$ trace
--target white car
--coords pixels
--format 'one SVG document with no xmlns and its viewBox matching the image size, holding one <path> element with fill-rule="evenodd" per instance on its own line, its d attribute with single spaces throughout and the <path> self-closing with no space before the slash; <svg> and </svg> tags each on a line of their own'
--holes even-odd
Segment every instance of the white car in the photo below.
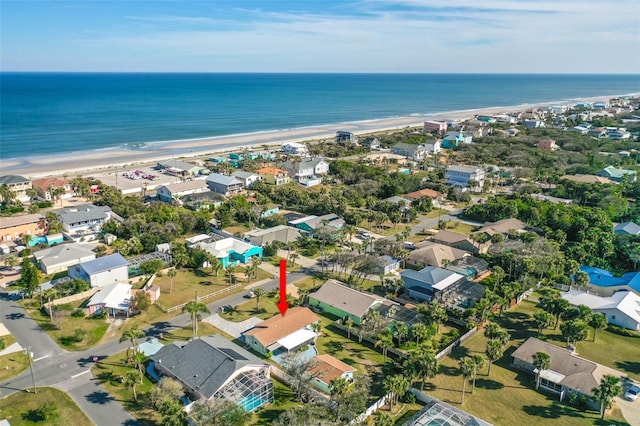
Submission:
<svg viewBox="0 0 640 426">
<path fill-rule="evenodd" d="M 633 401 L 637 400 L 640 395 L 640 387 L 633 385 L 627 390 L 627 391 L 624 395 L 625 399 L 632 401 Z"/>
</svg>

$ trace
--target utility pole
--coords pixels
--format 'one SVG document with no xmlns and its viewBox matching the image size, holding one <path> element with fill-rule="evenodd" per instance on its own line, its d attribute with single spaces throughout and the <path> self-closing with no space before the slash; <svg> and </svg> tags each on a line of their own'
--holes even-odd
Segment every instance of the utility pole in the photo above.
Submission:
<svg viewBox="0 0 640 426">
<path fill-rule="evenodd" d="M 35 377 L 33 369 L 32 359 L 31 346 L 30 346 L 25 349 L 25 355 L 27 356 L 29 363 L 33 386 L 33 393 L 35 394 L 37 393 L 37 389 L 35 381 Z"/>
</svg>

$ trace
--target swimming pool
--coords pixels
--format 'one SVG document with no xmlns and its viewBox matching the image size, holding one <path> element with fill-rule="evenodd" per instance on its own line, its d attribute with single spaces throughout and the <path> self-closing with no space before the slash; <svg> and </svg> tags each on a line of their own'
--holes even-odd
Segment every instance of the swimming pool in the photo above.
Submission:
<svg viewBox="0 0 640 426">
<path fill-rule="evenodd" d="M 267 402 L 265 399 L 259 396 L 251 395 L 242 400 L 238 405 L 245 409 L 245 411 L 250 412 L 258 408 Z"/>
</svg>

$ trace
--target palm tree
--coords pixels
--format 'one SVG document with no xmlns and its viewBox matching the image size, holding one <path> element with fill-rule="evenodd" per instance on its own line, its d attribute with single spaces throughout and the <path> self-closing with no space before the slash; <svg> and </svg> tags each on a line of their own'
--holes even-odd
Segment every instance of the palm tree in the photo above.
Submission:
<svg viewBox="0 0 640 426">
<path fill-rule="evenodd" d="M 260 265 L 261 265 L 263 261 L 260 257 L 256 256 L 253 256 L 252 259 L 252 266 L 254 266 L 253 273 L 254 271 L 254 278 L 257 278 L 258 273 L 258 269 Z"/>
<path fill-rule="evenodd" d="M 534 317 L 535 322 L 538 329 L 538 335 L 541 335 L 543 329 L 548 327 L 553 324 L 553 320 L 552 315 L 547 312 L 542 310 L 538 310 L 540 311 L 535 312 Z"/>
<path fill-rule="evenodd" d="M 260 298 L 266 294 L 266 291 L 262 288 L 258 287 L 252 290 L 254 295 L 256 299 L 256 311 L 259 311 L 260 309 Z"/>
<path fill-rule="evenodd" d="M 177 272 L 175 268 L 172 268 L 168 270 L 167 274 L 170 278 L 170 294 L 172 294 L 172 291 L 174 278 L 177 274 Z"/>
<path fill-rule="evenodd" d="M 395 333 L 398 340 L 398 346 L 400 346 L 404 337 L 408 336 L 409 332 L 409 329 L 406 323 L 402 322 L 397 322 L 395 325 Z"/>
<path fill-rule="evenodd" d="M 295 252 L 294 252 L 290 254 L 291 265 L 290 265 L 291 267 L 295 266 L 295 262 L 296 260 L 299 256 L 299 254 Z"/>
<path fill-rule="evenodd" d="M 490 376 L 491 372 L 491 369 L 493 362 L 501 358 L 504 352 L 504 347 L 501 341 L 495 339 L 491 339 L 487 341 L 485 353 L 489 361 L 489 364 L 487 376 Z"/>
<path fill-rule="evenodd" d="M 593 342 L 597 341 L 596 340 L 596 336 L 597 330 L 601 328 L 605 328 L 607 325 L 608 321 L 605 314 L 601 313 L 595 313 L 591 318 L 590 324 L 594 329 Z"/>
<path fill-rule="evenodd" d="M 210 312 L 206 305 L 202 303 L 197 301 L 197 295 L 196 299 L 187 303 L 182 310 L 184 312 L 189 312 L 191 316 L 192 328 L 193 332 L 192 336 L 194 339 L 198 337 L 198 322 L 201 318 L 201 313 L 208 313 Z"/>
<path fill-rule="evenodd" d="M 598 387 L 592 389 L 592 392 L 595 398 L 600 401 L 600 409 L 601 419 L 604 419 L 606 409 L 611 405 L 613 398 L 621 393 L 622 391 L 621 379 L 613 375 L 604 375 L 602 378 Z"/>
<path fill-rule="evenodd" d="M 7 184 L 3 184 L 1 185 L 0 186 L 0 197 L 5 204 L 10 204 L 16 197 L 16 195 Z"/>
<path fill-rule="evenodd" d="M 388 349 L 394 346 L 393 337 L 391 333 L 387 328 L 383 332 L 378 335 L 378 338 L 375 343 L 375 347 L 381 347 L 383 354 L 385 364 L 386 360 Z"/>
<path fill-rule="evenodd" d="M 235 281 L 235 276 L 236 266 L 232 265 L 228 265 L 226 269 L 225 270 L 225 274 L 226 274 L 229 281 L 230 285 L 233 285 Z"/>
<path fill-rule="evenodd" d="M 218 277 L 220 269 L 222 269 L 223 266 L 221 261 L 217 257 L 210 255 L 207 259 L 210 269 L 215 272 L 215 276 Z"/>
<path fill-rule="evenodd" d="M 419 345 L 421 341 L 425 339 L 429 336 L 430 332 L 428 327 L 425 324 L 421 323 L 416 323 L 411 326 L 411 333 L 416 340 L 416 345 Z"/>
<path fill-rule="evenodd" d="M 330 390 L 331 400 L 332 400 L 346 393 L 349 387 L 350 383 L 346 378 L 342 377 L 337 377 L 332 379 L 330 383 Z"/>
<path fill-rule="evenodd" d="M 536 377 L 536 389 L 540 386 L 540 373 L 544 370 L 550 369 L 551 361 L 549 354 L 543 351 L 537 351 L 533 356 L 533 366 L 537 368 Z"/>
<path fill-rule="evenodd" d="M 348 333 L 348 337 L 350 340 L 351 331 L 354 325 L 354 320 L 350 317 L 348 317 L 345 323 Z"/>
<path fill-rule="evenodd" d="M 23 234 L 22 236 L 22 240 L 26 247 L 28 248 L 30 247 L 30 243 L 33 239 L 33 236 L 29 234 Z"/>
<path fill-rule="evenodd" d="M 130 370 L 125 373 L 124 381 L 125 387 L 132 389 L 134 401 L 137 401 L 137 392 L 136 388 L 139 380 L 141 385 L 143 376 L 138 370 Z"/>
<path fill-rule="evenodd" d="M 120 343 L 121 342 L 128 340 L 131 342 L 132 356 L 135 356 L 137 349 L 137 339 L 145 336 L 144 332 L 135 326 L 130 329 L 123 332 L 123 334 L 120 339 Z M 126 351 L 129 352 L 129 350 Z"/>
<path fill-rule="evenodd" d="M 434 302 L 429 305 L 429 309 L 427 314 L 429 319 L 437 325 L 437 334 L 439 334 L 439 328 L 441 324 L 448 320 L 448 315 L 445 308 L 439 302 Z"/>
<path fill-rule="evenodd" d="M 421 346 L 415 350 L 410 352 L 407 360 L 404 365 L 404 371 L 409 375 L 415 378 L 420 378 L 421 382 L 421 390 L 424 390 L 425 379 L 431 379 L 435 377 L 438 371 L 438 363 L 433 351 Z"/>
<path fill-rule="evenodd" d="M 471 358 L 473 360 L 474 364 L 473 377 L 472 394 L 474 394 L 475 389 L 477 372 L 484 366 L 485 362 L 484 358 L 482 356 L 478 355 L 472 355 Z"/>
<path fill-rule="evenodd" d="M 11 269 L 12 269 L 19 263 L 17 258 L 11 254 L 4 259 L 4 262 L 5 266 Z"/>
<path fill-rule="evenodd" d="M 386 398 L 389 403 L 389 411 L 393 411 L 393 406 L 399 399 L 402 396 L 406 393 L 410 386 L 410 384 L 404 376 L 400 375 L 396 375 L 392 376 L 387 376 L 383 382 L 383 386 L 385 393 L 390 397 Z"/>
<path fill-rule="evenodd" d="M 396 423 L 395 422 L 392 416 L 388 413 L 378 411 L 375 415 L 375 417 L 374 426 L 392 426 Z"/>
<path fill-rule="evenodd" d="M 466 383 L 469 377 L 473 376 L 475 369 L 475 363 L 471 357 L 464 357 L 459 360 L 459 365 L 460 371 L 463 377 L 463 381 L 462 394 L 461 404 L 464 404 L 464 397 L 465 393 Z"/>
</svg>

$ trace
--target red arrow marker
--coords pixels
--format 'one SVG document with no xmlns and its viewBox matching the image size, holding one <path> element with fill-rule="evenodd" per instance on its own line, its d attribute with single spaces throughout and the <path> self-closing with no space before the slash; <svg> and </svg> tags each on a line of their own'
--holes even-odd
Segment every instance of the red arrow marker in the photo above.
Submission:
<svg viewBox="0 0 640 426">
<path fill-rule="evenodd" d="M 288 302 L 286 300 L 286 284 L 287 286 L 286 277 L 286 260 L 281 258 L 280 263 L 280 300 L 277 304 L 282 316 L 284 316 L 289 306 Z"/>
</svg>

